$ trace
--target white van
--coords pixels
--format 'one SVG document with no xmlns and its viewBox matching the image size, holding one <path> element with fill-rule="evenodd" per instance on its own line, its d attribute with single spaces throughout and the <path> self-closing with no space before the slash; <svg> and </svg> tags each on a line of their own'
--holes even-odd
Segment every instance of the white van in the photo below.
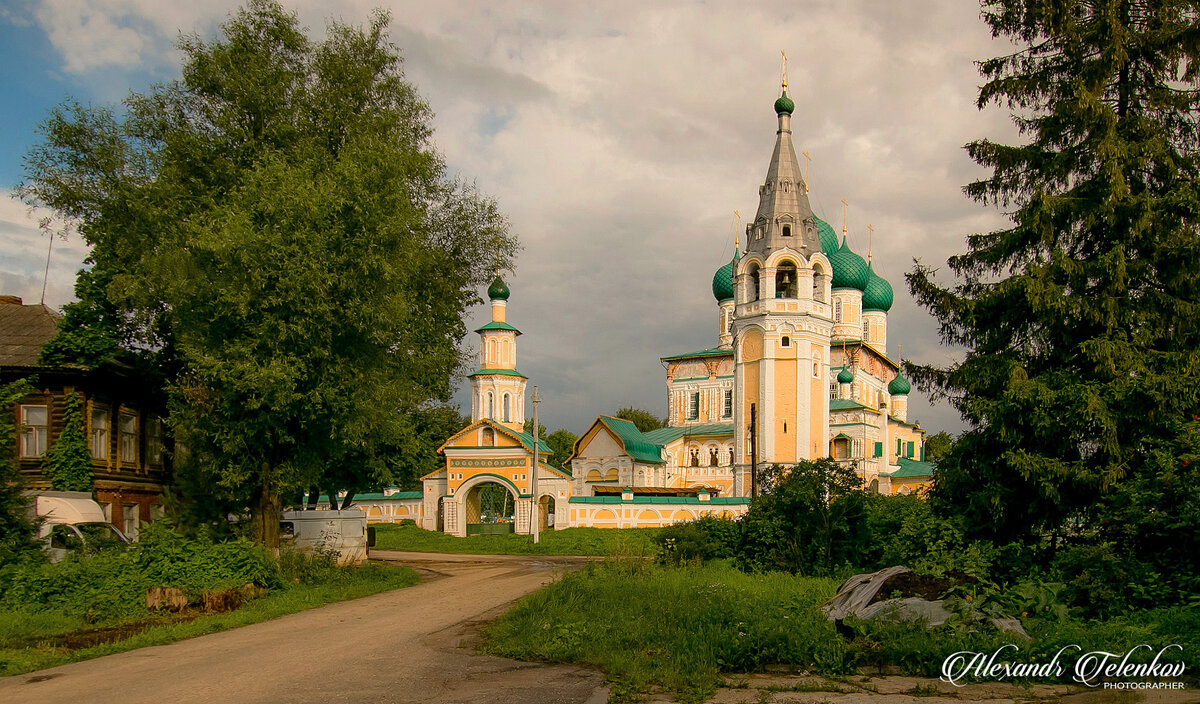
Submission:
<svg viewBox="0 0 1200 704">
<path fill-rule="evenodd" d="M 100 505 L 86 492 L 39 491 L 24 493 L 32 499 L 29 509 L 31 514 L 41 520 L 38 530 L 37 537 L 52 562 L 60 561 L 70 553 L 84 549 L 102 549 L 108 547 L 125 547 L 130 541 L 114 526 L 108 522 Z"/>
<path fill-rule="evenodd" d="M 373 526 L 368 530 L 366 514 L 362 509 L 352 508 L 344 510 L 292 510 L 283 512 L 280 530 L 281 547 L 292 547 L 307 552 L 317 552 L 332 551 L 337 553 L 339 565 L 359 564 L 367 559 L 369 543 L 373 543 Z"/>
</svg>

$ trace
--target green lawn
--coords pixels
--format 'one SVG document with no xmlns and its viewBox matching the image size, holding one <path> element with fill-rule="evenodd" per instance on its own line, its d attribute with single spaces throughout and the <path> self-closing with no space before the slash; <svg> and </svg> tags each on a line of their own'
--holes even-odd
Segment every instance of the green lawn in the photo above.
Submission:
<svg viewBox="0 0 1200 704">
<path fill-rule="evenodd" d="M 785 573 L 746 574 L 721 561 L 698 567 L 667 567 L 642 561 L 616 560 L 590 565 L 519 601 L 512 610 L 485 628 L 485 650 L 494 654 L 528 660 L 586 663 L 604 669 L 616 701 L 635 701 L 656 687 L 670 691 L 681 702 L 701 702 L 711 696 L 727 674 L 757 671 L 768 665 L 790 665 L 801 671 L 836 677 L 886 664 L 899 665 L 906 674 L 937 677 L 944 658 L 957 651 L 993 652 L 1004 643 L 1016 642 L 1029 661 L 1048 662 L 1063 645 L 1078 644 L 1086 651 L 1125 652 L 1143 643 L 1161 646 L 1178 642 L 1190 656 L 1200 647 L 1200 609 L 1176 608 L 1140 612 L 1106 622 L 1081 621 L 1025 623 L 1034 641 L 1023 643 L 1013 636 L 958 623 L 932 630 L 904 623 L 878 627 L 852 623 L 857 635 L 852 641 L 842 636 L 817 608 L 836 592 L 839 580 L 793 576 Z"/>
<path fill-rule="evenodd" d="M 656 554 L 657 548 L 653 541 L 658 532 L 656 528 L 626 529 L 574 528 L 542 532 L 538 545 L 533 544 L 531 536 L 513 534 L 472 536 L 461 538 L 434 531 L 428 531 L 411 524 L 376 524 L 376 544 L 374 549 L 465 554 L 522 555 L 643 556 Z"/>
<path fill-rule="evenodd" d="M 338 570 L 338 576 L 331 581 L 316 583 L 291 583 L 260 598 L 233 612 L 202 615 L 187 621 L 165 616 L 140 621 L 129 619 L 106 623 L 90 624 L 80 617 L 67 615 L 57 610 L 22 608 L 0 611 L 0 675 L 9 676 L 148 646 L 158 645 L 256 623 L 335 602 L 357 598 L 416 584 L 420 578 L 413 570 L 397 565 L 371 563 L 358 568 Z M 119 641 L 94 645 L 77 645 L 96 638 L 100 628 L 118 633 Z"/>
</svg>

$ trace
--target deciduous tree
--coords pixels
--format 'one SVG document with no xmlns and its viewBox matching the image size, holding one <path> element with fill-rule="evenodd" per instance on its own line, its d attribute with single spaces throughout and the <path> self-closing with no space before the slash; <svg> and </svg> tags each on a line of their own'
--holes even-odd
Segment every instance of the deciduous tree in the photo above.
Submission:
<svg viewBox="0 0 1200 704">
<path fill-rule="evenodd" d="M 201 475 L 192 485 L 251 507 L 257 539 L 276 545 L 281 491 L 318 485 L 360 489 L 362 478 L 388 474 L 388 451 L 416 434 L 413 417 L 449 399 L 452 373 L 460 367 L 464 313 L 497 267 L 506 267 L 515 244 L 493 202 L 446 175 L 445 164 L 431 145 L 430 110 L 403 76 L 398 49 L 387 40 L 388 16 L 378 11 L 365 28 L 331 21 L 321 43 L 307 38 L 294 17 L 271 0 L 255 0 L 227 20 L 217 38 L 183 37 L 182 79 L 127 98 L 123 117 L 107 109 L 68 104 L 54 111 L 43 127 L 44 141 L 29 154 L 23 193 L 27 201 L 52 208 L 73 220 L 93 248 L 85 290 L 97 293 L 86 305 L 118 330 L 123 348 L 148 350 L 167 359 L 172 428 L 185 453 L 179 469 Z"/>
</svg>

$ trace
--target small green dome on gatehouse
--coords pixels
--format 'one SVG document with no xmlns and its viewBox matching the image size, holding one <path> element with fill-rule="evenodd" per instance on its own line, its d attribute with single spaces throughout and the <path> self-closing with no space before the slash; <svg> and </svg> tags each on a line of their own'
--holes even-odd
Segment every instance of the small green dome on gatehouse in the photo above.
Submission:
<svg viewBox="0 0 1200 704">
<path fill-rule="evenodd" d="M 507 300 L 510 295 L 510 291 L 508 287 L 498 274 L 488 289 L 488 295 L 491 300 Z"/>
</svg>

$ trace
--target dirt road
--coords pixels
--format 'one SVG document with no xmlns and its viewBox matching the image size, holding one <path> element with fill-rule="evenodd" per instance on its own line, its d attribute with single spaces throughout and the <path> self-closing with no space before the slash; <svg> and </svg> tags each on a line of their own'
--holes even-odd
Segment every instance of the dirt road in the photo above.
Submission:
<svg viewBox="0 0 1200 704">
<path fill-rule="evenodd" d="M 607 699 L 600 672 L 571 666 L 547 666 L 478 655 L 458 645 L 474 635 L 476 624 L 501 613 L 514 600 L 535 590 L 580 561 L 567 558 L 484 557 L 403 553 L 372 554 L 408 563 L 426 576 L 421 585 L 302 612 L 267 622 L 166 645 L 137 650 L 0 680 L 0 701 L 24 704 L 151 703 L 254 703 L 321 704 L 372 702 L 418 702 L 440 704 L 533 704 L 603 702 Z"/>
</svg>

